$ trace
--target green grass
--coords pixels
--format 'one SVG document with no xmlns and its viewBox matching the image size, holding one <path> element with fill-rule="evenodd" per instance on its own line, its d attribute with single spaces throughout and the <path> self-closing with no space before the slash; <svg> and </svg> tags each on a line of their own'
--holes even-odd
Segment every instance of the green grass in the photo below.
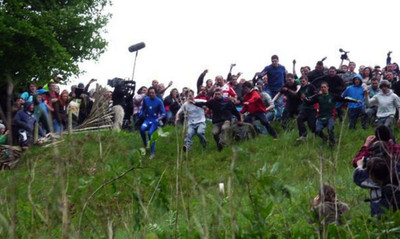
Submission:
<svg viewBox="0 0 400 239">
<path fill-rule="evenodd" d="M 312 217 L 310 210 L 311 201 L 317 193 L 321 180 L 335 186 L 340 200 L 350 204 L 349 218 L 343 226 L 331 225 L 326 231 L 327 237 L 344 238 L 394 238 L 399 236 L 400 215 L 396 214 L 386 220 L 379 221 L 369 216 L 369 204 L 362 201 L 369 197 L 369 191 L 358 187 L 352 181 L 353 168 L 351 162 L 367 135 L 373 134 L 373 129 L 349 131 L 345 125 L 340 136 L 341 124 L 336 122 L 336 138 L 341 137 L 341 143 L 330 149 L 320 138 L 309 137 L 304 143 L 296 143 L 297 130 L 282 131 L 278 124 L 273 123 L 280 137 L 276 142 L 269 136 L 262 135 L 252 140 L 236 143 L 219 153 L 211 134 L 211 125 L 207 126 L 208 147 L 203 151 L 197 138 L 189 154 L 184 154 L 181 150 L 183 140 L 181 127 L 163 129 L 169 132 L 168 137 L 158 137 L 156 145 L 156 157 L 150 160 L 147 155 L 141 155 L 142 142 L 138 133 L 93 132 L 66 136 L 55 151 L 52 147 L 34 147 L 24 155 L 16 169 L 0 173 L 0 237 L 31 238 L 107 238 L 111 236 L 118 238 L 225 238 L 229 237 L 244 238 L 318 238 L 317 225 L 309 222 Z M 225 183 L 225 194 L 221 193 L 218 188 L 219 183 Z M 132 168 L 136 167 L 117 180 L 107 183 Z M 68 202 L 65 208 L 63 201 Z"/>
</svg>

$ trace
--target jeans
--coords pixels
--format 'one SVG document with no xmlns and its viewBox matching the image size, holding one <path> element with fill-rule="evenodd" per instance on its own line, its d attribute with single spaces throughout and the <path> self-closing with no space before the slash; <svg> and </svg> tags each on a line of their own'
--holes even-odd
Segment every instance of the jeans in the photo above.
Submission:
<svg viewBox="0 0 400 239">
<path fill-rule="evenodd" d="M 335 143 L 334 132 L 334 121 L 332 117 L 331 117 L 327 119 L 317 119 L 316 124 L 316 131 L 315 133 L 323 139 L 325 140 L 327 139 L 323 132 L 322 131 L 326 126 L 328 129 L 329 140 L 331 144 L 333 144 Z"/>
<path fill-rule="evenodd" d="M 389 117 L 384 117 L 378 118 L 378 126 L 384 125 L 389 128 L 392 129 L 393 127 L 394 116 L 387 116 Z"/>
<path fill-rule="evenodd" d="M 278 120 L 282 118 L 283 110 L 283 97 L 281 97 L 274 102 L 275 116 L 275 120 Z M 275 96 L 277 94 L 281 91 L 280 90 L 274 91 L 276 90 L 267 89 L 266 91 L 270 96 L 272 100 Z"/>
<path fill-rule="evenodd" d="M 377 108 L 378 107 L 375 106 L 367 108 L 365 112 L 366 112 L 367 117 L 370 124 L 373 124 L 376 118 Z"/>
<path fill-rule="evenodd" d="M 63 131 L 63 127 L 62 126 L 58 121 L 59 120 L 53 119 L 53 125 L 54 133 L 59 133 Z"/>
<path fill-rule="evenodd" d="M 356 124 L 358 117 L 361 117 L 361 122 L 363 130 L 364 129 L 366 128 L 367 118 L 367 114 L 365 113 L 365 109 L 364 107 L 361 107 L 357 108 L 350 108 L 348 109 L 349 119 L 349 129 L 355 129 Z"/>
<path fill-rule="evenodd" d="M 258 113 L 254 113 L 247 115 L 244 121 L 248 123 L 252 123 L 254 121 L 254 117 L 255 118 L 259 120 L 260 120 L 261 124 L 267 129 L 269 134 L 274 138 L 277 138 L 277 134 L 274 128 L 270 125 L 268 121 L 265 113 L 263 112 L 256 112 Z"/>
<path fill-rule="evenodd" d="M 206 141 L 205 134 L 206 124 L 205 122 L 202 122 L 194 124 L 189 124 L 187 129 L 187 133 L 185 141 L 185 144 L 188 150 L 192 145 L 193 143 L 192 139 L 195 134 L 199 137 L 201 145 L 202 145 L 204 149 L 206 146 Z"/>
</svg>

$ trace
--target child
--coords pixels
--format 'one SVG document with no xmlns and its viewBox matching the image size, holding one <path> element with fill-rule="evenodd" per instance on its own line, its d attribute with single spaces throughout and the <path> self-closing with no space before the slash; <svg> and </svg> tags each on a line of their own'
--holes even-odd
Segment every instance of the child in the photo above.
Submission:
<svg viewBox="0 0 400 239">
<path fill-rule="evenodd" d="M 331 223 L 335 222 L 339 224 L 342 223 L 341 219 L 349 210 L 347 204 L 341 202 L 336 198 L 336 194 L 335 190 L 332 186 L 324 184 L 320 190 L 318 194 L 314 199 L 312 204 L 313 210 L 316 214 L 316 217 L 320 223 L 325 225 Z"/>
</svg>

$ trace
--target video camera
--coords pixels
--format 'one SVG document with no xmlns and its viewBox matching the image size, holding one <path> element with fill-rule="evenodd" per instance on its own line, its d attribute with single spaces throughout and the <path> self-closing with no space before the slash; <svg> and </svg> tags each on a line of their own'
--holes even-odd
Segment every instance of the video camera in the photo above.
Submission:
<svg viewBox="0 0 400 239">
<path fill-rule="evenodd" d="M 108 85 L 114 88 L 123 88 L 125 87 L 129 89 L 133 89 L 134 92 L 136 86 L 136 82 L 131 80 L 125 80 L 121 78 L 116 78 L 118 77 L 111 79 L 110 78 L 107 82 L 107 86 Z"/>
<path fill-rule="evenodd" d="M 341 48 L 340 47 L 339 52 L 341 52 L 342 53 L 341 58 L 341 60 L 349 60 L 348 55 L 347 54 L 351 52 L 347 51 L 346 51 Z"/>
</svg>

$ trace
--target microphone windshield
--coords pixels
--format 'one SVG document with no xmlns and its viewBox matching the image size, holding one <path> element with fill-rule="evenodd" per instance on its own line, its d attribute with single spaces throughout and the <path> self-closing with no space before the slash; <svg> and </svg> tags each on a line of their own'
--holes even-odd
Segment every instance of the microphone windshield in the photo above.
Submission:
<svg viewBox="0 0 400 239">
<path fill-rule="evenodd" d="M 142 42 L 132 45 L 128 48 L 129 52 L 134 52 L 139 50 L 145 47 L 145 43 L 143 42 Z"/>
</svg>

